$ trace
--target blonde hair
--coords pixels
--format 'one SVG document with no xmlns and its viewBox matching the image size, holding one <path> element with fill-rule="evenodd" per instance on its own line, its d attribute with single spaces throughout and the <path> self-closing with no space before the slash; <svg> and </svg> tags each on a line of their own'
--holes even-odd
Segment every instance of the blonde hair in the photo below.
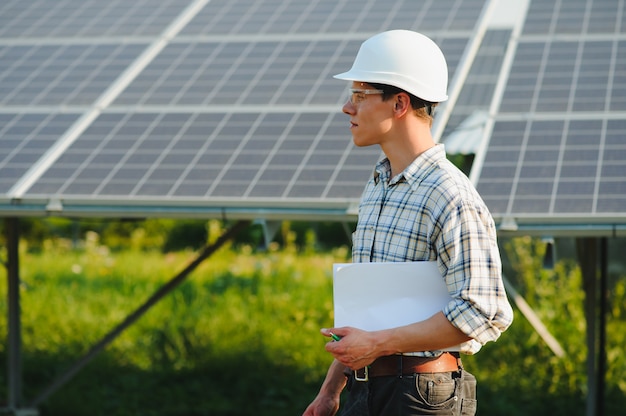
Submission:
<svg viewBox="0 0 626 416">
<path fill-rule="evenodd" d="M 431 103 L 430 105 L 417 108 L 418 109 L 414 108 L 413 110 L 416 116 L 428 122 L 431 127 L 432 127 L 433 120 L 434 110 L 438 103 Z"/>
</svg>

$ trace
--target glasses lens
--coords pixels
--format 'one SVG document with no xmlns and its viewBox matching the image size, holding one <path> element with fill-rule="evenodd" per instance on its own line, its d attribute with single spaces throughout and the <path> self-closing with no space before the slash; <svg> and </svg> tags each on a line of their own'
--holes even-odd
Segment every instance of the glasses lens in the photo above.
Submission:
<svg viewBox="0 0 626 416">
<path fill-rule="evenodd" d="M 350 100 L 353 105 L 359 104 L 361 102 L 365 99 L 365 95 L 363 92 L 356 90 L 358 91 L 352 91 L 350 95 Z"/>
<path fill-rule="evenodd" d="M 383 90 L 375 89 L 350 89 L 350 102 L 354 105 L 358 104 L 364 101 L 367 95 L 379 94 L 383 94 L 384 92 Z"/>
</svg>

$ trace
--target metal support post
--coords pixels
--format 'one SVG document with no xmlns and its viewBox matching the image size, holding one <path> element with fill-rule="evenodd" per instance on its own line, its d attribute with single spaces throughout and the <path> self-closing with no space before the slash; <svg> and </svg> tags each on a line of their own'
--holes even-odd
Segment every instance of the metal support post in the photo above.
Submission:
<svg viewBox="0 0 626 416">
<path fill-rule="evenodd" d="M 21 341 L 20 307 L 19 290 L 20 281 L 19 276 L 19 220 L 16 218 L 7 218 L 5 221 L 5 226 L 7 245 L 8 314 L 8 376 L 8 397 L 7 402 L 9 409 L 16 409 L 20 407 L 22 398 Z"/>
<path fill-rule="evenodd" d="M 608 272 L 608 243 L 606 238 L 581 238 L 576 240 L 577 251 L 583 278 L 583 284 L 585 292 L 585 311 L 587 326 L 587 368 L 588 386 L 586 410 L 586 416 L 602 416 L 604 411 L 604 395 L 606 364 L 606 323 Z"/>
</svg>

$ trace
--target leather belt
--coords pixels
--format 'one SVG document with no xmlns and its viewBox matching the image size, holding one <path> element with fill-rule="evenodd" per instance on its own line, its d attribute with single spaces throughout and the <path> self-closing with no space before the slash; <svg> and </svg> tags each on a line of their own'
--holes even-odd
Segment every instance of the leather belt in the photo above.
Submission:
<svg viewBox="0 0 626 416">
<path fill-rule="evenodd" d="M 434 373 L 458 371 L 462 366 L 461 360 L 458 353 L 445 352 L 437 357 L 424 357 L 400 355 L 395 355 L 379 357 L 370 365 L 364 369 L 356 370 L 354 373 L 356 381 L 366 381 L 372 377 L 397 376 L 408 375 L 418 373 Z"/>
</svg>

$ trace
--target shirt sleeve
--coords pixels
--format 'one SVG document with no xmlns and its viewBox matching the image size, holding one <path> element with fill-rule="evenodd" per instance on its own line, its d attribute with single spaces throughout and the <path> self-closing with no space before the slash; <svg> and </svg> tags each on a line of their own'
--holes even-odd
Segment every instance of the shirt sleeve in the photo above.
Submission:
<svg viewBox="0 0 626 416">
<path fill-rule="evenodd" d="M 453 298 L 443 311 L 450 322 L 480 345 L 496 340 L 510 325 L 513 319 L 513 312 L 506 295 L 502 278 L 501 260 L 497 243 L 495 225 L 487 208 L 474 202 L 463 201 L 453 206 L 440 224 L 441 230 L 436 242 L 440 267 L 445 271 L 444 275 L 449 292 Z"/>
</svg>

